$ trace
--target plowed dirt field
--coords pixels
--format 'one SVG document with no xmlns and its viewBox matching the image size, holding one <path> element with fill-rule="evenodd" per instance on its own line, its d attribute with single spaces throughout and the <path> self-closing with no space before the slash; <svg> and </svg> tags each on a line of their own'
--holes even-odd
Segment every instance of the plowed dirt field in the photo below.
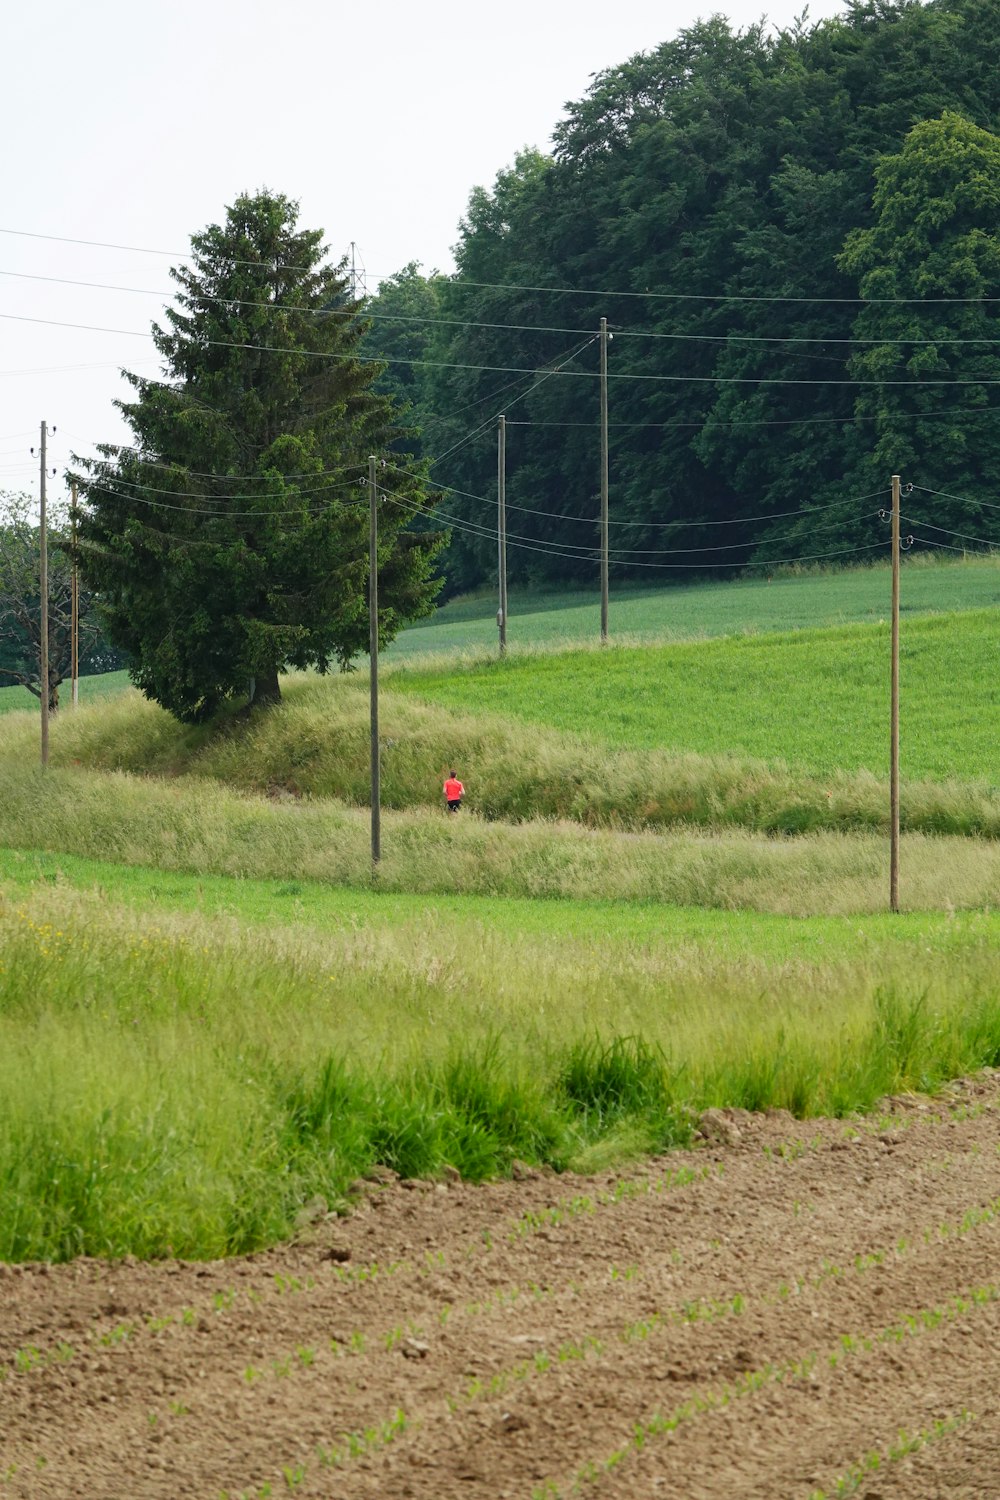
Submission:
<svg viewBox="0 0 1000 1500">
<path fill-rule="evenodd" d="M 579 1494 L 626 1500 L 663 1495 L 691 1500 L 794 1500 L 855 1494 L 868 1500 L 995 1500 L 1000 1490 L 1000 1076 L 959 1084 L 940 1100 L 899 1099 L 880 1118 L 801 1123 L 782 1113 L 718 1117 L 711 1140 L 617 1176 L 571 1178 L 532 1173 L 499 1185 L 369 1183 L 352 1218 L 320 1218 L 296 1244 L 238 1261 L 0 1266 L 0 1493 L 23 1500 L 192 1500 L 289 1495 L 357 1500 L 523 1500 Z"/>
</svg>

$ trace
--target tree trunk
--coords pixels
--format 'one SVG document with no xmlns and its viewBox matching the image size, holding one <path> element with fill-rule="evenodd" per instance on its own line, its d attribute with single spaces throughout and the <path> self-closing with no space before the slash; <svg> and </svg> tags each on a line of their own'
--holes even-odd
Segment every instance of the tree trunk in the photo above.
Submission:
<svg viewBox="0 0 1000 1500">
<path fill-rule="evenodd" d="M 281 695 L 277 669 L 272 669 L 257 676 L 253 681 L 250 702 L 248 706 L 267 706 L 281 702 Z"/>
</svg>

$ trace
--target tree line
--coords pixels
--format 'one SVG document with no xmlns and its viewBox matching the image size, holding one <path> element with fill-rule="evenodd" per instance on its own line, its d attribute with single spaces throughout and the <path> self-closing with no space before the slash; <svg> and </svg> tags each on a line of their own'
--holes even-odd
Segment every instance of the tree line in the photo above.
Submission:
<svg viewBox="0 0 1000 1500">
<path fill-rule="evenodd" d="M 843 16 L 773 32 L 764 23 L 736 32 L 718 16 L 602 74 L 557 125 L 551 155 L 526 150 L 486 188 L 475 188 L 459 228 L 455 276 L 426 275 L 412 263 L 379 289 L 365 348 L 390 360 L 381 386 L 410 405 L 411 445 L 449 492 L 442 510 L 466 528 L 493 524 L 483 501 L 495 494 L 495 424 L 469 438 L 477 424 L 508 410 L 507 481 L 510 532 L 527 544 L 509 553 L 512 579 L 594 578 L 598 507 L 598 347 L 589 341 L 557 377 L 543 378 L 606 315 L 614 334 L 608 363 L 614 574 L 656 581 L 876 546 L 888 535 L 877 498 L 894 470 L 962 499 L 937 498 L 920 513 L 943 530 L 990 538 L 1000 533 L 976 497 L 1000 495 L 1000 426 L 997 395 L 1000 299 L 1000 87 L 998 0 L 853 0 Z M 457 527 L 442 562 L 450 590 L 475 587 L 495 569 L 495 540 Z"/>
<path fill-rule="evenodd" d="M 407 265 L 365 302 L 355 300 L 345 264 L 332 262 L 320 231 L 299 226 L 297 203 L 276 192 L 245 194 L 192 239 L 189 262 L 174 269 L 175 301 L 151 333 L 163 367 L 157 379 L 128 373 L 132 397 L 117 403 L 133 437 L 73 463 L 82 503 L 75 555 L 112 649 L 125 653 L 137 686 L 187 723 L 207 719 L 230 700 L 275 703 L 283 669 L 347 667 L 368 647 L 368 455 L 378 453 L 380 640 L 429 611 L 440 594 L 479 586 L 495 569 L 495 417 L 505 411 L 511 580 L 595 579 L 598 505 L 598 323 L 607 317 L 614 336 L 609 359 L 613 574 L 662 581 L 798 558 L 874 556 L 887 535 L 880 497 L 897 471 L 925 487 L 909 503 L 928 539 L 995 537 L 1000 470 L 996 387 L 1000 344 L 1000 0 L 852 0 L 845 14 L 810 27 L 733 29 L 718 16 L 600 75 L 557 126 L 550 155 L 528 149 L 469 200 L 450 277 Z"/>
</svg>

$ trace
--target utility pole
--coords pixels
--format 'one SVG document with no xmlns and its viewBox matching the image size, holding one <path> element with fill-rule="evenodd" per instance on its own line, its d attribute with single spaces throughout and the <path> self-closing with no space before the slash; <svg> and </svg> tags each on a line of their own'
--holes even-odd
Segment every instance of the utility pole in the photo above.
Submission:
<svg viewBox="0 0 1000 1500">
<path fill-rule="evenodd" d="M 369 496 L 370 518 L 369 551 L 370 691 L 371 860 L 374 872 L 381 858 L 380 837 L 380 764 L 379 741 L 378 662 L 377 503 L 376 457 L 372 454 L 369 459 Z"/>
<path fill-rule="evenodd" d="M 77 481 L 73 480 L 71 486 L 71 702 L 74 709 L 78 706 L 79 672 L 79 583 L 76 548 L 77 532 L 77 508 L 78 494 Z"/>
<path fill-rule="evenodd" d="M 893 474 L 891 482 L 892 507 L 891 520 L 892 584 L 891 632 L 891 715 L 890 814 L 890 908 L 892 912 L 899 912 L 899 846 L 900 828 L 899 805 L 899 600 L 900 578 L 900 476 Z"/>
<path fill-rule="evenodd" d="M 40 692 L 41 714 L 41 764 L 43 768 L 47 767 L 49 758 L 49 648 L 48 615 L 49 610 L 48 589 L 47 524 L 46 503 L 47 423 L 43 420 L 40 425 Z"/>
<path fill-rule="evenodd" d="M 606 645 L 608 638 L 609 582 L 608 491 L 609 486 L 607 352 L 608 337 L 607 318 L 602 316 L 600 322 L 600 437 L 601 459 L 600 494 L 601 510 L 600 521 L 601 543 L 601 642 Z"/>
<path fill-rule="evenodd" d="M 350 248 L 351 263 L 349 277 L 350 293 L 353 301 L 364 300 L 367 294 L 365 269 L 363 265 L 358 265 L 356 259 L 356 243 L 351 241 Z"/>
<path fill-rule="evenodd" d="M 506 654 L 507 642 L 507 580 L 506 547 L 505 485 L 506 449 L 506 416 L 501 414 L 498 419 L 498 567 L 499 607 L 497 616 L 499 631 L 499 648 L 501 657 Z"/>
</svg>

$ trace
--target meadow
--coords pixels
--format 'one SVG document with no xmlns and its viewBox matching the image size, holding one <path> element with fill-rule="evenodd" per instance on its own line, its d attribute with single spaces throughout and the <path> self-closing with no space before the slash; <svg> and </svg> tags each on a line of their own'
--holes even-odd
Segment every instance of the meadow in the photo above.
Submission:
<svg viewBox="0 0 1000 1500">
<path fill-rule="evenodd" d="M 772 834 L 832 830 L 886 831 L 887 821 L 884 629 L 851 625 L 834 630 L 670 646 L 542 653 L 387 672 L 381 702 L 383 804 L 397 810 L 440 807 L 442 779 L 454 765 L 469 789 L 468 805 L 486 819 L 508 823 L 560 819 L 596 828 L 744 828 Z M 193 776 L 276 797 L 331 799 L 362 807 L 368 801 L 369 711 L 367 678 L 361 673 L 286 678 L 280 708 L 249 723 L 229 717 L 211 726 L 184 727 L 133 691 L 60 717 L 52 738 L 52 764 L 170 777 Z M 992 772 L 999 717 L 991 672 L 988 618 L 975 612 L 916 621 L 909 626 L 905 704 L 921 706 L 904 713 L 902 821 L 907 832 L 1000 835 L 1000 795 Z M 3 741 L 11 761 L 27 766 L 37 752 L 37 717 L 11 713 L 4 718 Z M 725 729 L 737 725 L 760 758 L 736 752 Z M 873 774 L 864 761 L 882 759 L 883 775 Z"/>
<path fill-rule="evenodd" d="M 185 728 L 117 681 L 53 719 L 51 767 L 37 769 L 37 712 L 5 713 L 0 736 L 0 1260 L 111 1254 L 219 1256 L 287 1238 L 310 1197 L 346 1208 L 354 1179 L 377 1161 L 413 1177 L 454 1168 L 471 1180 L 509 1172 L 515 1159 L 587 1171 L 689 1140 L 700 1110 L 711 1105 L 790 1109 L 797 1117 L 870 1110 L 885 1093 L 935 1088 L 951 1076 L 1000 1063 L 997 956 L 1000 939 L 1000 801 L 990 760 L 998 726 L 990 649 L 991 615 L 979 605 L 905 621 L 903 913 L 887 915 L 886 786 L 882 768 L 887 632 L 877 619 L 676 643 L 514 651 L 506 661 L 414 655 L 387 668 L 383 701 L 383 861 L 373 873 L 368 852 L 366 675 L 289 677 L 279 710 Z M 913 568 L 939 606 L 956 580 L 993 588 L 993 563 Z M 454 820 L 440 809 L 440 777 L 454 760 L 470 788 L 469 806 Z M 843 575 L 860 602 L 879 569 Z M 826 574 L 782 584 L 834 589 Z"/>
<path fill-rule="evenodd" d="M 883 562 L 851 569 L 794 568 L 721 582 L 678 583 L 652 588 L 612 582 L 611 639 L 618 642 L 693 641 L 729 635 L 782 632 L 858 623 L 878 623 L 888 618 L 890 591 L 889 567 Z M 1000 556 L 971 555 L 945 561 L 925 552 L 904 560 L 901 611 L 902 617 L 993 608 L 1000 602 Z M 559 648 L 596 642 L 600 638 L 597 582 L 591 591 L 513 585 L 509 595 L 510 648 Z M 450 600 L 429 619 L 404 630 L 386 651 L 386 660 L 400 663 L 430 655 L 494 652 L 497 644 L 496 600 L 491 590 Z M 80 679 L 81 702 L 120 692 L 128 686 L 127 672 L 117 672 Z M 0 687 L 0 712 L 37 708 L 37 700 L 22 687 Z"/>
<path fill-rule="evenodd" d="M 451 668 L 415 667 L 392 673 L 391 687 L 459 712 L 484 712 L 585 735 L 611 749 L 657 750 L 778 762 L 821 776 L 855 770 L 883 776 L 888 774 L 889 626 L 884 622 L 669 645 L 598 648 L 475 660 Z M 901 631 L 901 761 L 907 777 L 944 779 L 969 777 L 1000 785 L 1000 689 L 993 669 L 996 635 L 995 610 L 908 619 Z"/>
<path fill-rule="evenodd" d="M 249 1250 L 290 1235 L 302 1205 L 319 1194 L 330 1207 L 346 1206 L 352 1180 L 376 1161 L 421 1178 L 454 1166 L 470 1181 L 509 1171 L 514 1158 L 589 1171 L 688 1140 L 699 1109 L 718 1104 L 842 1115 L 904 1088 L 931 1088 L 959 1073 L 1000 1063 L 1000 1018 L 992 990 L 999 919 L 993 916 L 845 919 L 815 918 L 789 936 L 787 922 L 655 907 L 621 913 L 608 903 L 434 901 L 251 881 L 224 881 L 109 865 L 6 855 L 0 880 L 0 1260 L 65 1258 L 75 1254 L 216 1256 Z"/>
<path fill-rule="evenodd" d="M 651 587 L 618 583 L 612 575 L 609 620 L 612 640 L 685 641 L 736 634 L 780 632 L 854 623 L 875 623 L 889 616 L 891 582 L 888 564 L 881 562 L 851 569 L 787 568 L 732 580 Z M 926 552 L 903 559 L 900 615 L 993 608 L 1000 602 L 1000 557 L 975 555 L 944 561 Z M 596 572 L 592 590 L 550 590 L 515 584 L 508 593 L 510 647 L 559 647 L 598 641 L 600 628 L 599 589 Z M 390 659 L 408 659 L 430 653 L 496 650 L 497 642 L 495 591 L 450 600 L 433 617 L 404 631 L 390 649 Z"/>
</svg>

